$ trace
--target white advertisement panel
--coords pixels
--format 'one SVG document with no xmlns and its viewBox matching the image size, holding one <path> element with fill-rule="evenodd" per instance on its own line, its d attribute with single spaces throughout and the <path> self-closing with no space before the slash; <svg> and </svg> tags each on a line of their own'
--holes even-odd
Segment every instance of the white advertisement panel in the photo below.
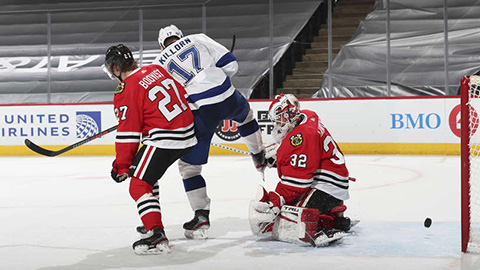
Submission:
<svg viewBox="0 0 480 270">
<path fill-rule="evenodd" d="M 456 146 L 460 144 L 460 99 L 455 97 L 429 98 L 417 98 L 314 99 L 300 100 L 301 109 L 308 109 L 317 112 L 324 123 L 338 143 L 354 145 L 355 149 L 366 149 L 374 144 L 376 148 L 392 144 L 418 145 L 425 144 L 450 144 L 454 146 L 453 154 L 457 154 Z M 0 130 L 1 146 L 24 146 L 24 140 L 28 138 L 38 145 L 69 145 L 79 141 L 117 124 L 113 111 L 112 104 L 74 104 L 70 105 L 42 105 L 0 106 Z M 268 108 L 271 102 L 267 100 L 259 101 L 251 100 L 250 104 L 258 121 L 265 144 L 273 142 L 271 135 L 273 125 L 268 118 Z M 218 126 L 212 142 L 232 145 L 245 149 L 235 123 L 226 119 Z M 90 145 L 113 145 L 115 140 L 115 131 L 88 143 Z M 10 147 L 2 152 L 16 150 Z M 380 153 L 378 150 L 364 153 Z M 444 153 L 438 151 L 434 153 Z"/>
<path fill-rule="evenodd" d="M 401 98 L 385 99 L 342 99 L 320 100 L 300 100 L 301 109 L 315 110 L 338 143 L 460 143 L 460 115 L 459 98 Z M 273 127 L 272 123 L 268 120 L 268 108 L 271 102 L 265 102 L 250 101 L 251 106 L 254 110 L 262 132 L 264 140 L 268 143 L 272 141 L 270 134 Z M 225 120 L 216 131 L 217 136 L 214 141 L 218 143 L 233 142 L 241 142 L 234 123 Z"/>
<path fill-rule="evenodd" d="M 0 106 L 0 129 L 1 145 L 23 145 L 26 138 L 27 138 L 40 145 L 69 145 L 80 140 L 91 136 L 116 124 L 116 120 L 113 111 L 113 105 L 109 104 L 86 104 L 82 105 L 35 105 L 13 106 Z M 113 144 L 115 131 L 113 134 L 106 135 L 89 143 L 91 144 Z"/>
</svg>

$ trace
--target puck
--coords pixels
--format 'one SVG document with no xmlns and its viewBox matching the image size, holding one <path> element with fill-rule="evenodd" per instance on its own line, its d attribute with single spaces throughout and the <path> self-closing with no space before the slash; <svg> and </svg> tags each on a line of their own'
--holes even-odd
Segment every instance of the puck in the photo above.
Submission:
<svg viewBox="0 0 480 270">
<path fill-rule="evenodd" d="M 432 221 L 430 218 L 426 218 L 424 222 L 424 227 L 429 228 L 431 226 L 432 222 Z"/>
</svg>

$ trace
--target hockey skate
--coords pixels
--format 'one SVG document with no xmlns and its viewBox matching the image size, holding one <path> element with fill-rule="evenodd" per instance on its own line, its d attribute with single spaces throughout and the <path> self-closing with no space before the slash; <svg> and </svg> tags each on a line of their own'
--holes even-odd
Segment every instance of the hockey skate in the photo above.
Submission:
<svg viewBox="0 0 480 270">
<path fill-rule="evenodd" d="M 137 241 L 133 243 L 134 252 L 138 255 L 165 254 L 171 252 L 168 244 L 168 240 L 163 229 L 161 228 L 154 228 L 151 230 L 152 234 L 151 236 Z"/>
<path fill-rule="evenodd" d="M 310 242 L 313 247 L 324 247 L 329 245 L 332 243 L 337 241 L 347 235 L 348 234 L 344 231 L 336 229 L 323 229 L 315 234 L 313 237 Z"/>
<path fill-rule="evenodd" d="M 208 237 L 208 230 L 210 226 L 209 219 L 209 210 L 197 210 L 196 209 L 194 218 L 190 221 L 183 224 L 183 228 L 185 229 L 185 237 L 189 239 L 207 239 Z"/>
<path fill-rule="evenodd" d="M 153 235 L 153 230 L 147 231 L 145 227 L 143 225 L 136 227 L 136 231 L 140 234 L 141 239 L 144 239 L 149 237 Z"/>
</svg>

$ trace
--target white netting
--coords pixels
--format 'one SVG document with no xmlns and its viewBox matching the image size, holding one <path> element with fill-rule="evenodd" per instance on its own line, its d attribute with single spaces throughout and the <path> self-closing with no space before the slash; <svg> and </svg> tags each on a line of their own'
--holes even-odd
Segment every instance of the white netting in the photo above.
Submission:
<svg viewBox="0 0 480 270">
<path fill-rule="evenodd" d="M 469 100 L 467 105 L 469 113 L 469 124 L 470 128 L 469 139 L 470 137 L 469 144 L 470 151 L 469 155 L 470 165 L 470 177 L 469 181 L 470 187 L 470 239 L 468 245 L 468 251 L 473 252 L 480 252 L 480 131 L 478 131 L 479 117 L 478 112 L 480 112 L 480 76 L 471 76 L 469 86 Z"/>
</svg>

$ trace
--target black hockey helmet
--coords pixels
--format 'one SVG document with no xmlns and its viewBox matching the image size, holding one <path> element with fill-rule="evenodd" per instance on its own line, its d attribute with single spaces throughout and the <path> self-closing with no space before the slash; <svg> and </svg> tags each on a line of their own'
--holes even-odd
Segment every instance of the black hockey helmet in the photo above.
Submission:
<svg viewBox="0 0 480 270">
<path fill-rule="evenodd" d="M 115 65 L 120 66 L 125 62 L 134 61 L 133 55 L 129 48 L 127 47 L 123 44 L 120 44 L 109 47 L 105 55 L 105 66 L 109 68 L 112 63 Z"/>
</svg>

